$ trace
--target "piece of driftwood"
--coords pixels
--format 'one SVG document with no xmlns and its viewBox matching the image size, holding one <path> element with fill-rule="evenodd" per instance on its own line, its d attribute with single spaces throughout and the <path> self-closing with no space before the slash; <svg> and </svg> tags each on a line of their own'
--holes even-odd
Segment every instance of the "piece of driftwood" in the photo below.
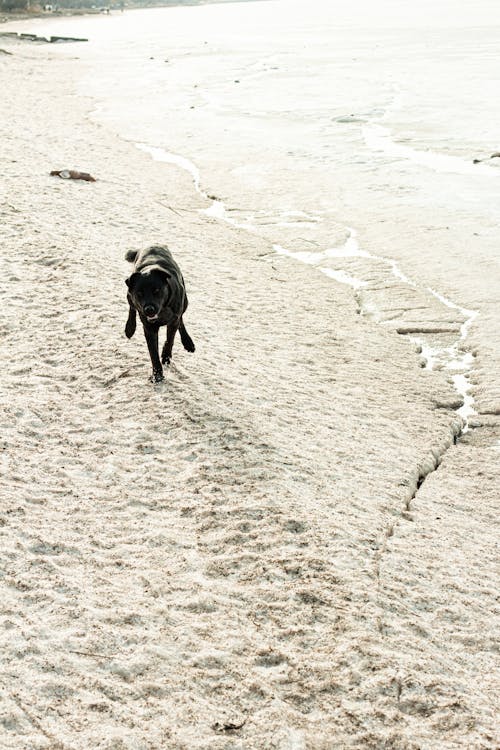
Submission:
<svg viewBox="0 0 500 750">
<path fill-rule="evenodd" d="M 475 158 L 477 159 L 473 159 L 473 163 L 475 164 L 487 161 L 487 160 L 495 158 L 500 158 L 500 152 L 496 152 L 492 154 L 490 155 L 492 156 L 481 159 Z"/>
<path fill-rule="evenodd" d="M 78 171 L 74 170 L 54 170 L 50 172 L 50 176 L 58 176 L 64 179 L 69 179 L 82 180 L 92 182 L 96 182 L 95 178 L 88 173 Z"/>
</svg>

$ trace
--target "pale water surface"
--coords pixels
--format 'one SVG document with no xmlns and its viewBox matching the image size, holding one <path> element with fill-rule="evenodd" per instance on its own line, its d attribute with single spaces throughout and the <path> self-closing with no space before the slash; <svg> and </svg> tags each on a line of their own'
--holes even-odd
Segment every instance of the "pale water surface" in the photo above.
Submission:
<svg viewBox="0 0 500 750">
<path fill-rule="evenodd" d="M 95 117 L 111 125 L 124 137 L 181 155 L 198 166 L 204 188 L 221 192 L 234 206 L 257 209 L 336 211 L 349 174 L 370 172 L 382 161 L 415 160 L 419 168 L 469 177 L 498 175 L 489 165 L 472 167 L 471 158 L 496 149 L 500 111 L 498 96 L 500 8 L 496 0 L 421 0 L 316 0 L 306 3 L 293 0 L 260 1 L 131 11 L 103 16 L 29 22 L 38 32 L 87 35 L 90 43 L 71 48 L 87 63 L 88 73 L 80 89 L 96 98 Z"/>
</svg>

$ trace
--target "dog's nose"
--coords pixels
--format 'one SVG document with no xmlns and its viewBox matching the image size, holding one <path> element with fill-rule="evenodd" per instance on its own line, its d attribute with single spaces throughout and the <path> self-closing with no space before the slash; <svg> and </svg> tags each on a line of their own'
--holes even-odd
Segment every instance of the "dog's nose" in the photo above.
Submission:
<svg viewBox="0 0 500 750">
<path fill-rule="evenodd" d="M 147 316 L 152 316 L 154 315 L 156 311 L 155 307 L 151 305 L 148 305 L 144 307 L 144 311 Z"/>
</svg>

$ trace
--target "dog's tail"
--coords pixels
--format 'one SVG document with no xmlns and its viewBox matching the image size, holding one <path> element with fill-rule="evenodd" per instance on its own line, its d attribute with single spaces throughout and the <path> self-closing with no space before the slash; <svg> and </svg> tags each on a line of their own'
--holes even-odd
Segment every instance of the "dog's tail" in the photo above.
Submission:
<svg viewBox="0 0 500 750">
<path fill-rule="evenodd" d="M 135 262 L 138 254 L 138 251 L 132 250 L 128 250 L 125 256 L 125 260 L 132 263 Z"/>
</svg>

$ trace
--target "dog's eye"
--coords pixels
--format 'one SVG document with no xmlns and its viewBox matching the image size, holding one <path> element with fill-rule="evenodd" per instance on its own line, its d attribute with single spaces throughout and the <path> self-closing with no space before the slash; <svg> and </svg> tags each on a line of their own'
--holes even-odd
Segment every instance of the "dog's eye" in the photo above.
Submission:
<svg viewBox="0 0 500 750">
<path fill-rule="evenodd" d="M 160 293 L 160 289 L 155 289 L 153 293 L 155 294 L 153 295 L 159 295 Z"/>
</svg>

